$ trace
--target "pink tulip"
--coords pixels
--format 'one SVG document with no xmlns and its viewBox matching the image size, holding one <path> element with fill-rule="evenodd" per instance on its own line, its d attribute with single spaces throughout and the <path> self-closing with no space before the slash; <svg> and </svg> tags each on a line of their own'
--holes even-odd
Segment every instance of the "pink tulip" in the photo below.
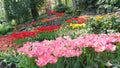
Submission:
<svg viewBox="0 0 120 68">
<path fill-rule="evenodd" d="M 41 67 L 44 66 L 49 63 L 53 64 L 57 62 L 58 58 L 63 57 L 72 57 L 76 56 L 79 57 L 82 53 L 82 51 L 83 53 L 82 48 L 93 48 L 95 51 L 96 52 L 110 51 L 114 51 L 116 50 L 116 46 L 113 44 L 111 43 L 116 43 L 120 42 L 120 34 L 118 33 L 116 34 L 108 34 L 110 35 L 102 34 L 90 34 L 76 38 L 77 39 L 72 39 L 68 36 L 64 36 L 64 38 L 60 37 L 56 38 L 56 40 L 45 40 L 42 42 L 33 42 L 35 43 L 28 42 L 25 44 L 24 45 L 24 46 L 18 49 L 19 54 L 20 53 L 23 53 L 29 56 L 30 57 L 34 57 L 39 58 L 36 61 L 37 65 Z"/>
</svg>

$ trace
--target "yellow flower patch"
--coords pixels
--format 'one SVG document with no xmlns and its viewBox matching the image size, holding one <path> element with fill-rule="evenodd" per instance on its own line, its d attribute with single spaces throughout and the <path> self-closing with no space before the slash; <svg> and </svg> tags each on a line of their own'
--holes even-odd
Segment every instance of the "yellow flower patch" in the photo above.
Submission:
<svg viewBox="0 0 120 68">
<path fill-rule="evenodd" d="M 85 23 L 81 24 L 74 24 L 70 23 L 70 27 L 73 29 L 83 27 L 87 26 L 86 25 Z"/>
<path fill-rule="evenodd" d="M 104 16 L 95 16 L 95 20 L 101 20 L 103 17 Z"/>
</svg>

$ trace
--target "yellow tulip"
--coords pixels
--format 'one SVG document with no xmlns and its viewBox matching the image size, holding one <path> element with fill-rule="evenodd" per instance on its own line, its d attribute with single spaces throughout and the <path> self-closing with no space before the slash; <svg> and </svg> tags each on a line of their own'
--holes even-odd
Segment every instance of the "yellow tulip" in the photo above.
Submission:
<svg viewBox="0 0 120 68">
<path fill-rule="evenodd" d="M 73 29 L 81 27 L 85 27 L 85 26 L 84 22 L 83 24 L 72 24 L 71 22 L 70 27 Z"/>
<path fill-rule="evenodd" d="M 103 18 L 102 16 L 95 16 L 95 20 L 99 20 Z"/>
</svg>

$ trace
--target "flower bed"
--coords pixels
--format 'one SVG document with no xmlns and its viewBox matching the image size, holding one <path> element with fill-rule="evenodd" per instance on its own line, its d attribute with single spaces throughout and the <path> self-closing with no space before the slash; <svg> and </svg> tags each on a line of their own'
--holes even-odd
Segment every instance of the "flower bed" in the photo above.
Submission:
<svg viewBox="0 0 120 68">
<path fill-rule="evenodd" d="M 85 51 L 82 49 L 87 48 L 92 48 L 96 51 L 95 52 L 113 51 L 117 50 L 116 49 L 116 45 L 112 44 L 115 43 L 120 43 L 120 33 L 115 33 L 117 34 L 109 34 L 111 35 L 103 34 L 98 34 L 100 35 L 94 34 L 89 34 L 82 37 L 79 37 L 75 39 L 71 39 L 70 37 L 66 36 L 63 38 L 59 37 L 55 39 L 57 40 L 49 40 L 51 41 L 46 40 L 42 42 L 37 42 L 31 43 L 33 42 L 28 42 L 25 44 L 24 45 L 24 46 L 18 49 L 18 52 L 26 55 L 30 57 L 37 57 L 36 62 L 37 65 L 41 67 L 47 65 L 49 63 L 53 64 L 57 62 L 57 60 L 61 57 L 73 57 L 77 56 L 78 57 Z"/>
<path fill-rule="evenodd" d="M 4 59 L 8 60 L 9 63 L 8 64 L 13 62 L 20 68 L 28 67 L 29 68 L 54 68 L 94 68 L 98 67 L 103 68 L 107 66 L 107 67 L 111 67 L 106 63 L 112 64 L 110 65 L 119 67 L 120 63 L 119 65 L 120 58 L 119 60 L 120 45 L 120 41 L 119 22 L 119 17 L 116 15 L 99 15 L 97 16 L 82 16 L 74 18 L 69 18 L 71 19 L 66 20 L 62 26 L 55 26 L 55 25 L 33 28 L 30 31 L 14 32 L 10 35 L 4 36 L 0 36 L 0 51 L 1 49 L 0 57 L 4 57 L 3 59 L 5 63 L 5 61 Z M 36 25 L 37 21 L 33 22 L 29 25 L 29 24 L 26 26 Z M 51 21 L 56 19 L 58 18 L 50 18 L 52 19 L 47 19 L 47 21 Z M 8 50 L 14 48 L 17 49 L 17 53 L 13 50 Z M 5 58 L 7 57 L 8 57 L 12 56 L 12 60 L 11 57 L 9 60 Z M 108 32 L 108 30 L 114 30 L 114 32 Z M 56 12 L 50 12 L 51 15 L 55 13 Z M 20 48 L 18 48 L 18 47 L 20 46 L 24 46 Z M 10 55 L 8 51 L 10 51 L 13 53 L 10 53 Z M 3 50 L 7 50 L 7 51 L 3 51 Z M 13 55 L 14 53 L 14 57 L 13 59 Z M 7 53 L 8 55 L 6 56 Z"/>
<path fill-rule="evenodd" d="M 45 32 L 49 32 L 58 30 L 60 27 L 61 26 L 54 26 L 53 24 L 53 26 L 39 27 L 35 29 L 34 30 L 34 31 L 29 32 L 31 31 L 27 31 L 16 33 L 12 33 L 12 35 L 7 36 L 3 36 L 0 38 L 1 42 L 1 50 L 6 50 L 6 48 L 11 48 L 13 45 L 14 47 L 13 42 L 13 41 L 24 38 L 29 37 L 35 37 L 37 34 Z"/>
</svg>

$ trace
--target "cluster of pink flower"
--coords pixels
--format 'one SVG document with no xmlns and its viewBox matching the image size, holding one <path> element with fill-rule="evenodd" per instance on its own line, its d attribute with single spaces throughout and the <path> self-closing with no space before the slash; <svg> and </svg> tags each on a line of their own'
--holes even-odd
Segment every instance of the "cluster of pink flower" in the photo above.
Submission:
<svg viewBox="0 0 120 68">
<path fill-rule="evenodd" d="M 115 51 L 116 49 L 116 45 L 112 44 L 117 42 L 120 43 L 120 33 L 115 33 L 117 34 L 108 34 L 110 35 L 104 34 L 90 34 L 83 36 L 81 36 L 75 39 L 71 39 L 69 36 L 65 36 L 64 38 L 59 37 L 55 39 L 57 40 L 45 40 L 42 42 L 37 42 L 31 43 L 33 42 L 28 42 L 25 44 L 24 45 L 24 46 L 18 49 L 18 52 L 24 54 L 28 55 L 30 57 L 37 57 L 38 59 L 36 61 L 37 65 L 41 67 L 41 66 L 45 66 L 47 63 L 51 63 L 52 64 L 56 63 L 59 57 L 69 57 L 80 56 L 82 53 L 82 48 L 87 48 L 85 47 L 89 48 L 88 47 L 95 49 L 95 52 L 102 52 L 106 50 L 107 51 Z"/>
</svg>

